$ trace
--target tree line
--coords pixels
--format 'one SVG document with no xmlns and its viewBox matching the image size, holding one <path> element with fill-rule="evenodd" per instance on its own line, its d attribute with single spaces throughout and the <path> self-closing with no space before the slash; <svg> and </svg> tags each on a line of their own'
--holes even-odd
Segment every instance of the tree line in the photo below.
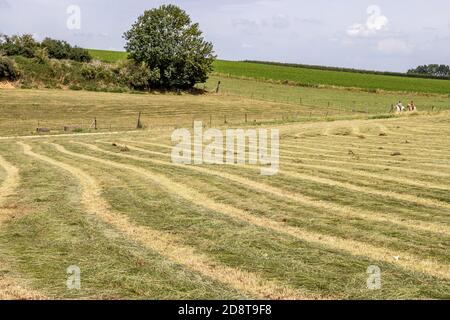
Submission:
<svg viewBox="0 0 450 320">
<path fill-rule="evenodd" d="M 36 41 L 31 34 L 7 36 L 9 35 L 0 34 L 0 55 L 9 56 L 22 56 L 28 58 L 33 58 L 42 55 L 43 51 L 49 58 L 58 59 L 64 59 L 82 62 L 90 62 L 92 58 L 87 50 L 79 47 L 70 45 L 67 41 L 51 39 L 47 37 L 41 42 Z"/>
<path fill-rule="evenodd" d="M 450 78 L 450 66 L 441 64 L 442 65 L 434 64 L 429 64 L 431 65 L 426 65 L 418 66 L 417 68 L 408 70 L 408 74 L 417 75 L 427 75 L 435 77 L 448 78 Z"/>
<path fill-rule="evenodd" d="M 124 35 L 128 57 L 127 63 L 114 68 L 105 67 L 97 63 L 83 66 L 82 71 L 83 75 L 90 80 L 104 78 L 104 74 L 112 70 L 125 76 L 132 87 L 138 89 L 162 89 L 166 90 L 181 89 L 191 89 L 198 83 L 202 83 L 206 81 L 211 70 L 215 57 L 212 43 L 205 41 L 198 24 L 192 22 L 189 16 L 185 11 L 174 5 L 163 5 L 158 8 L 145 11 Z M 84 63 L 90 62 L 92 58 L 87 50 L 71 45 L 65 41 L 48 38 L 39 43 L 30 34 L 9 36 L 5 35 L 0 35 L 0 56 L 22 56 L 28 58 L 33 58 L 40 63 L 45 63 L 49 59 L 63 59 L 72 60 Z M 15 78 L 10 70 L 14 69 L 13 62 L 3 58 L 0 62 L 4 64 L 3 77 Z"/>
</svg>

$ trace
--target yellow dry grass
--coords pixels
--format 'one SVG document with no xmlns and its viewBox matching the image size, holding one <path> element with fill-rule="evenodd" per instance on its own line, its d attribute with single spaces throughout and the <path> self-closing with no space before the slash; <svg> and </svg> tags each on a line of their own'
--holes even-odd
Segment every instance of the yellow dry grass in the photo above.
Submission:
<svg viewBox="0 0 450 320">
<path fill-rule="evenodd" d="M 82 200 L 89 214 L 93 214 L 112 225 L 129 238 L 137 241 L 171 260 L 203 275 L 229 285 L 239 290 L 245 291 L 256 298 L 271 299 L 321 299 L 321 296 L 298 291 L 261 278 L 256 274 L 224 266 L 197 252 L 191 247 L 181 245 L 179 240 L 172 236 L 144 227 L 133 224 L 126 216 L 111 211 L 108 205 L 101 195 L 101 190 L 96 180 L 82 170 L 75 167 L 34 152 L 28 144 L 20 143 L 24 148 L 25 154 L 45 162 L 63 170 L 70 172 L 79 182 L 82 188 Z M 102 162 L 122 168 L 132 168 L 128 166 L 123 166 L 106 160 Z M 58 151 L 69 154 L 74 155 L 58 145 L 54 145 Z"/>
<path fill-rule="evenodd" d="M 140 167 L 68 151 L 62 146 L 57 144 L 53 144 L 57 150 L 70 156 L 90 161 L 94 161 L 105 165 L 123 170 L 128 170 L 147 178 L 160 185 L 169 192 L 195 204 L 214 211 L 219 212 L 228 216 L 254 225 L 259 227 L 292 236 L 300 240 L 316 244 L 332 249 L 342 250 L 353 255 L 367 257 L 376 260 L 394 264 L 411 271 L 423 273 L 443 279 L 450 279 L 450 266 L 435 261 L 404 253 L 401 253 L 401 259 L 397 260 L 395 258 L 400 253 L 386 248 L 381 248 L 365 243 L 350 239 L 344 239 L 337 237 L 311 232 L 298 228 L 288 226 L 285 224 L 269 219 L 255 216 L 233 206 L 217 202 L 200 192 L 186 188 L 184 185 L 174 182 L 163 175 L 154 173 Z M 105 151 L 95 146 L 86 144 L 90 149 L 112 155 L 126 157 L 116 153 Z"/>
<path fill-rule="evenodd" d="M 0 227 L 9 220 L 11 216 L 15 214 L 17 210 L 9 208 L 5 208 L 9 197 L 13 195 L 18 187 L 20 178 L 18 169 L 7 161 L 0 155 L 0 167 L 4 169 L 6 174 L 6 177 L 0 186 Z M 0 275 L 0 300 L 31 300 L 42 299 L 43 295 L 35 291 L 30 289 L 23 285 L 21 280 L 11 276 L 5 275 Z M 6 262 L 0 262 L 0 268 L 6 268 Z"/>
<path fill-rule="evenodd" d="M 396 224 L 407 228 L 445 234 L 450 235 L 450 228 L 444 225 L 415 220 L 406 221 L 398 218 L 391 214 L 387 214 L 359 209 L 355 210 L 348 207 L 340 206 L 334 203 L 315 199 L 297 193 L 284 190 L 235 175 L 205 168 L 192 166 L 185 166 L 176 164 L 169 162 L 139 157 L 131 155 L 115 154 L 117 156 L 164 165 L 187 168 L 187 169 L 221 177 L 244 185 L 256 190 L 275 195 L 279 197 L 284 198 L 309 206 L 324 210 L 331 214 L 343 217 L 352 217 L 364 219 L 368 221 L 372 221 Z M 367 193 L 409 202 L 425 205 L 447 207 L 447 204 L 431 199 L 420 198 L 412 195 L 400 194 L 393 192 L 385 192 L 371 188 L 361 187 L 347 183 L 342 183 L 334 180 L 307 175 L 281 169 L 280 174 L 291 177 L 329 185 L 342 187 L 351 191 Z M 169 155 L 140 148 L 126 144 L 129 149 L 141 152 L 170 157 Z M 100 149 L 88 144 L 83 144 L 98 151 L 105 152 L 105 150 Z M 139 143 L 169 147 L 166 145 L 141 142 Z M 239 167 L 243 169 L 252 169 L 245 165 Z"/>
</svg>

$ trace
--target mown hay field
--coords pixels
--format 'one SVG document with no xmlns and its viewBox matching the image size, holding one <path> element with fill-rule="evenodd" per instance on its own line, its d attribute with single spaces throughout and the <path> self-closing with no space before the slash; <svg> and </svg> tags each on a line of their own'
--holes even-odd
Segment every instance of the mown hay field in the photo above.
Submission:
<svg viewBox="0 0 450 320">
<path fill-rule="evenodd" d="M 138 93 L 130 94 L 69 90 L 29 89 L 0 90 L 0 135 L 4 136 L 36 134 L 37 127 L 50 129 L 53 134 L 64 133 L 64 127 L 75 128 L 80 132 L 100 131 L 105 132 L 133 130 L 136 126 L 138 116 L 141 111 L 142 121 L 147 128 L 175 128 L 179 126 L 187 127 L 195 120 L 201 120 L 208 125 L 217 126 L 225 124 L 233 125 L 261 125 L 275 123 L 329 121 L 359 118 L 391 117 L 390 106 L 400 100 L 406 105 L 408 101 L 414 100 L 420 112 L 433 114 L 450 109 L 450 100 L 447 96 L 392 93 L 371 93 L 333 89 L 302 88 L 276 84 L 263 83 L 254 81 L 213 76 L 204 86 L 210 93 L 201 95 L 189 94 L 159 94 Z M 215 87 L 218 81 L 222 81 L 219 94 L 215 94 Z M 92 123 L 97 119 L 97 130 L 93 130 Z"/>
<path fill-rule="evenodd" d="M 450 299 L 450 183 L 450 113 L 442 112 L 375 120 L 357 119 L 295 123 L 266 123 L 265 127 L 279 128 L 281 133 L 281 154 L 279 175 L 262 177 L 257 167 L 246 165 L 179 165 L 171 162 L 173 124 L 131 132 L 107 132 L 66 136 L 8 137 L 0 139 L 0 298 L 200 299 Z M 73 264 L 81 268 L 81 290 L 68 290 L 66 269 Z M 367 270 L 371 265 L 381 269 L 381 290 L 368 290 Z M 179 111 L 177 96 L 166 96 L 167 106 L 160 101 L 162 111 L 172 105 Z M 122 101 L 116 94 L 117 108 L 130 109 L 132 95 Z M 99 111 L 95 102 L 90 110 L 79 91 L 80 102 L 75 109 Z M 219 129 L 246 125 L 242 123 L 216 124 Z M 192 118 L 185 120 L 188 129 Z"/>
</svg>

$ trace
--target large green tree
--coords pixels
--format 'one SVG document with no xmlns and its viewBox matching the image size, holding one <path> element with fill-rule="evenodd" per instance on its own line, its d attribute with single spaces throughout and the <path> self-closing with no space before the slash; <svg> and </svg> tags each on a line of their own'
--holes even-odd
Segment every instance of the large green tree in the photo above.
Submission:
<svg viewBox="0 0 450 320">
<path fill-rule="evenodd" d="M 127 42 L 125 47 L 130 58 L 140 63 L 145 63 L 154 72 L 159 72 L 158 80 L 149 86 L 171 89 L 177 88 L 184 89 L 192 88 L 197 83 L 201 83 L 207 80 L 208 74 L 212 69 L 212 64 L 215 58 L 212 43 L 205 41 L 197 23 L 193 23 L 185 11 L 174 5 L 163 5 L 158 8 L 146 11 L 138 19 L 129 31 L 123 35 Z"/>
</svg>

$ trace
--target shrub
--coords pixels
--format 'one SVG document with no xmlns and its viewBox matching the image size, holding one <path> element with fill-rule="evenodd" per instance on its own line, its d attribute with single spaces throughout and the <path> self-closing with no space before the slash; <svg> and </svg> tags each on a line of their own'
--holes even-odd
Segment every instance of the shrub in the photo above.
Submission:
<svg viewBox="0 0 450 320">
<path fill-rule="evenodd" d="M 102 63 L 101 63 L 97 61 L 95 63 L 87 64 L 88 63 L 83 63 L 81 69 L 81 75 L 87 80 L 103 80 L 109 82 L 117 82 L 117 81 L 114 76 L 113 70 L 111 69 L 110 65 Z"/>
<path fill-rule="evenodd" d="M 40 43 L 35 41 L 31 35 L 24 34 L 20 36 L 16 35 L 10 36 L 4 35 L 0 35 L 0 53 L 9 56 L 21 56 L 29 58 L 32 58 L 39 54 L 41 59 L 42 55 L 42 51 L 38 52 L 39 49 L 46 49 L 49 58 L 60 59 L 68 59 L 80 62 L 90 62 L 92 58 L 87 50 L 77 47 L 73 47 L 65 41 L 55 40 L 50 38 L 46 38 Z"/>
<path fill-rule="evenodd" d="M 88 50 L 81 48 L 77 47 L 73 47 L 70 52 L 69 57 L 70 60 L 72 60 L 80 62 L 89 62 L 93 59 L 92 58 L 89 53 Z"/>
<path fill-rule="evenodd" d="M 46 48 L 37 48 L 35 52 L 35 59 L 38 63 L 43 64 L 48 64 L 50 61 L 47 50 Z"/>
<path fill-rule="evenodd" d="M 46 38 L 42 41 L 41 46 L 42 48 L 46 48 L 48 50 L 48 54 L 50 58 L 59 59 L 69 59 L 71 48 L 70 44 L 65 41 L 55 40 L 50 38 Z"/>
<path fill-rule="evenodd" d="M 25 34 L 21 36 L 15 35 L 11 36 L 3 35 L 0 36 L 0 50 L 4 55 L 11 56 L 16 56 L 18 55 L 30 58 L 33 58 L 36 50 L 39 46 L 38 42 L 33 39 L 32 35 Z"/>
<path fill-rule="evenodd" d="M 0 80 L 5 80 L 14 81 L 18 79 L 19 78 L 20 74 L 14 62 L 10 59 L 9 58 L 0 56 Z"/>
<path fill-rule="evenodd" d="M 82 76 L 87 80 L 95 80 L 97 77 L 97 71 L 95 67 L 91 65 L 87 64 L 83 64 L 81 71 Z"/>
<path fill-rule="evenodd" d="M 119 64 L 117 71 L 118 72 L 119 80 L 122 84 L 127 86 L 133 89 L 142 90 L 147 90 L 151 88 L 151 83 L 157 83 L 159 80 L 160 73 L 158 69 L 152 70 L 149 67 L 145 62 L 137 63 L 130 59 Z"/>
<path fill-rule="evenodd" d="M 67 41 L 57 40 L 49 38 L 45 38 L 41 43 L 41 47 L 46 48 L 48 52 L 50 58 L 59 59 L 67 59 L 76 61 L 81 62 L 91 62 L 92 58 L 88 51 L 84 49 L 77 47 L 72 47 Z"/>
</svg>

